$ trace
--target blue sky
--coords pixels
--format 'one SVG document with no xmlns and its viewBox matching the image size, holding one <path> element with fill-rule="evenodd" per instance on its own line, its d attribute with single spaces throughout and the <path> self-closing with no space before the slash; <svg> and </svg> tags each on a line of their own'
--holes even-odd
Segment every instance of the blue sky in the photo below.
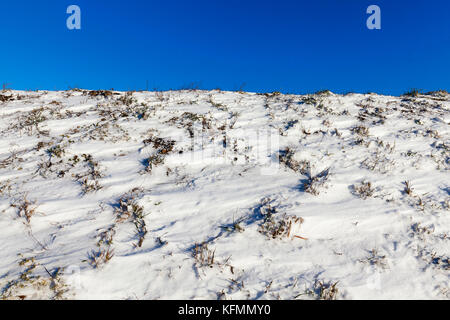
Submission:
<svg viewBox="0 0 450 320">
<path fill-rule="evenodd" d="M 65 89 L 72 87 L 95 89 L 139 90 L 148 88 L 161 90 L 182 88 L 192 83 L 203 89 L 237 90 L 242 87 L 245 91 L 268 92 L 306 93 L 326 89 L 339 93 L 354 92 L 374 92 L 398 95 L 412 88 L 425 90 L 450 89 L 450 0 L 413 1 L 397 0 L 326 0 L 294 1 L 215 0 L 163 1 L 141 0 L 52 0 L 28 1 L 17 0 L 0 3 L 1 46 L 0 55 L 0 83 L 10 83 L 13 89 Z M 68 30 L 66 26 L 66 9 L 71 3 L 81 7 L 81 30 Z M 382 30 L 368 30 L 366 8 L 374 3 L 381 8 Z"/>
</svg>

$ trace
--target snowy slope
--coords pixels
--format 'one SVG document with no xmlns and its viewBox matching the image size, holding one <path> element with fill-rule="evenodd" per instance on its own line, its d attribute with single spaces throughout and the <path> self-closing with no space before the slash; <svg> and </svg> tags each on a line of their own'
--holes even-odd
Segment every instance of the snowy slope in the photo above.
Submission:
<svg viewBox="0 0 450 320">
<path fill-rule="evenodd" d="M 343 96 L 327 92 L 306 96 L 213 91 L 120 92 L 72 90 L 63 92 L 43 92 L 5 91 L 0 94 L 0 296 L 6 299 L 379 299 L 450 299 L 450 293 L 450 149 L 450 95 L 443 92 L 409 97 L 351 94 Z"/>
</svg>

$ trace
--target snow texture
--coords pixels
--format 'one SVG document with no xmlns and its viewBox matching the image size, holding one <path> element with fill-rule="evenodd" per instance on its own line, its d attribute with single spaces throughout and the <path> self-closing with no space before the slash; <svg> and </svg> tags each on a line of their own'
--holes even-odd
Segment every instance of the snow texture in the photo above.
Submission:
<svg viewBox="0 0 450 320">
<path fill-rule="evenodd" d="M 306 95 L 260 94 L 256 93 L 190 90 L 159 92 L 130 92 L 74 90 L 60 92 L 4 90 L 0 95 L 0 297 L 6 299 L 450 299 L 450 216 L 449 155 L 450 95 L 443 92 L 396 97 L 371 94 L 338 95 L 328 92 Z"/>
</svg>

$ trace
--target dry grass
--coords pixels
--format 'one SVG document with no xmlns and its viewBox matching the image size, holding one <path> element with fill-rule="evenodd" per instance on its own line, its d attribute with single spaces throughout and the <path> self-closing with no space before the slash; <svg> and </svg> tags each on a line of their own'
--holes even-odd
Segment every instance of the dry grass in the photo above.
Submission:
<svg viewBox="0 0 450 320">
<path fill-rule="evenodd" d="M 410 196 L 413 196 L 413 189 L 410 182 L 408 181 L 404 181 L 403 183 L 405 186 L 403 192 L 404 190 L 404 193 Z"/>
<path fill-rule="evenodd" d="M 36 133 L 39 137 L 39 135 L 48 135 L 48 131 L 42 130 L 39 126 L 49 118 L 45 114 L 47 109 L 43 107 L 39 107 L 41 108 L 36 108 L 28 112 L 22 112 L 17 119 L 17 122 L 12 122 L 8 129 L 21 132 L 24 130 L 30 137 Z"/>
<path fill-rule="evenodd" d="M 45 294 L 49 299 L 58 300 L 65 299 L 64 295 L 70 290 L 61 277 L 63 268 L 57 268 L 50 272 L 47 268 L 36 261 L 35 257 L 25 258 L 20 254 L 22 258 L 19 262 L 19 267 L 23 269 L 17 278 L 8 282 L 6 286 L 0 291 L 0 299 L 5 300 L 18 300 L 35 299 L 36 295 L 41 296 Z M 48 277 L 44 277 L 35 274 L 38 266 L 44 269 Z"/>
<path fill-rule="evenodd" d="M 201 268 L 206 267 L 213 268 L 216 263 L 215 258 L 215 250 L 213 250 L 209 249 L 207 243 L 203 243 L 199 244 L 195 244 L 193 250 L 193 257 L 195 260 L 196 266 L 197 268 Z"/>
<path fill-rule="evenodd" d="M 103 173 L 99 170 L 99 163 L 93 159 L 92 155 L 88 154 L 83 154 L 82 157 L 83 158 L 82 162 L 84 166 L 87 170 L 85 172 L 76 174 L 74 175 L 75 179 L 79 182 L 82 188 L 82 193 L 85 194 L 98 191 L 102 189 L 103 187 L 98 180 L 103 177 Z M 77 163 L 78 158 L 73 160 Z"/>
<path fill-rule="evenodd" d="M 138 204 L 137 199 L 142 193 L 141 189 L 136 188 L 120 197 L 119 201 L 115 208 L 115 212 L 116 218 L 117 223 L 122 223 L 128 221 L 132 222 L 134 224 L 138 241 L 134 246 L 142 247 L 143 243 L 148 232 L 146 226 L 144 208 Z"/>
<path fill-rule="evenodd" d="M 144 140 L 143 142 L 145 146 L 151 145 L 155 150 L 153 154 L 143 161 L 145 168 L 144 172 L 151 173 L 154 167 L 159 166 L 163 164 L 167 155 L 173 152 L 175 144 L 174 140 L 160 138 L 152 135 L 151 134 L 150 138 Z"/>
<path fill-rule="evenodd" d="M 17 212 L 17 216 L 21 218 L 25 218 L 25 219 L 28 225 L 31 221 L 32 216 L 36 213 L 36 201 L 28 201 L 25 195 L 22 199 L 15 203 L 11 204 L 11 208 L 12 207 L 16 208 Z"/>
<path fill-rule="evenodd" d="M 114 249 L 110 248 L 105 249 L 101 248 L 98 250 L 93 250 L 88 254 L 88 258 L 86 261 L 94 268 L 99 268 L 110 261 L 113 258 L 114 254 Z"/>
<path fill-rule="evenodd" d="M 418 97 L 420 95 L 421 91 L 422 90 L 416 89 L 414 88 L 409 91 L 404 93 L 403 96 L 408 97 Z"/>
<path fill-rule="evenodd" d="M 280 163 L 284 165 L 294 171 L 304 175 L 309 173 L 311 169 L 311 165 L 309 161 L 306 160 L 298 161 L 294 159 L 295 151 L 289 147 L 279 151 L 279 159 Z"/>
<path fill-rule="evenodd" d="M 368 182 L 364 181 L 360 184 L 351 186 L 352 192 L 356 195 L 365 200 L 366 199 L 373 196 L 375 191 L 375 190 L 372 186 L 371 182 Z"/>
<path fill-rule="evenodd" d="M 222 225 L 221 228 L 225 231 L 229 232 L 230 233 L 238 232 L 240 233 L 245 231 L 244 227 L 241 226 L 241 224 L 244 220 L 244 218 L 243 218 L 236 220 L 235 221 L 233 217 L 233 222 L 230 224 L 226 225 Z"/>
<path fill-rule="evenodd" d="M 14 96 L 12 94 L 10 95 L 0 94 L 0 102 L 4 103 L 7 102 L 12 101 L 14 100 Z"/>
<path fill-rule="evenodd" d="M 359 262 L 364 263 L 370 264 L 370 265 L 379 267 L 383 269 L 385 269 L 389 268 L 388 261 L 387 263 L 386 255 L 381 255 L 379 254 L 377 249 L 372 249 L 368 257 L 364 259 L 360 259 Z"/>
<path fill-rule="evenodd" d="M 414 223 L 411 227 L 412 232 L 411 236 L 415 236 L 422 240 L 425 240 L 427 236 L 429 236 L 433 234 L 435 230 L 434 226 L 422 226 L 421 223 Z"/>
<path fill-rule="evenodd" d="M 418 247 L 418 257 L 422 259 L 426 264 L 426 267 L 431 267 L 439 269 L 446 271 L 450 271 L 450 257 L 446 254 L 438 254 L 435 250 L 426 248 L 423 248 L 419 249 Z"/>
<path fill-rule="evenodd" d="M 365 126 L 361 125 L 359 125 L 352 128 L 351 129 L 352 132 L 362 137 L 366 137 L 369 136 L 369 128 Z"/>
<path fill-rule="evenodd" d="M 92 91 L 84 92 L 90 97 L 95 97 L 108 98 L 113 96 L 113 92 L 109 90 L 96 90 Z"/>
<path fill-rule="evenodd" d="M 305 192 L 310 193 L 314 195 L 319 195 L 319 194 L 321 190 L 320 189 L 324 187 L 329 178 L 330 174 L 330 168 L 328 168 L 313 176 L 309 173 L 307 175 L 307 179 L 303 184 L 303 188 Z"/>
<path fill-rule="evenodd" d="M 11 184 L 11 180 L 7 180 L 3 182 L 0 182 L 0 196 L 6 195 L 10 196 L 13 188 Z"/>
<path fill-rule="evenodd" d="M 2 160 L 0 160 L 0 169 L 7 168 L 16 168 L 22 163 L 25 161 L 22 157 L 19 156 L 22 152 L 19 153 L 18 151 L 12 150 L 10 155 L 6 158 Z"/>
<path fill-rule="evenodd" d="M 361 167 L 373 171 L 383 174 L 390 172 L 395 165 L 395 161 L 388 157 L 385 152 L 381 152 L 378 148 L 375 153 L 361 162 Z"/>
<path fill-rule="evenodd" d="M 266 236 L 270 239 L 281 239 L 285 238 L 290 239 L 298 238 L 302 239 L 307 240 L 307 239 L 296 234 L 299 230 L 301 225 L 304 221 L 303 218 L 292 215 L 282 214 L 284 215 L 277 215 L 277 208 L 272 206 L 270 198 L 266 198 L 261 201 L 261 204 L 258 209 L 263 221 L 259 226 L 258 231 L 262 234 Z"/>
<path fill-rule="evenodd" d="M 318 280 L 315 284 L 314 288 L 318 296 L 319 301 L 320 300 L 336 300 L 338 296 L 339 292 L 337 285 L 340 282 L 330 282 L 328 283 Z"/>
<path fill-rule="evenodd" d="M 286 238 L 290 239 L 297 238 L 308 240 L 305 238 L 295 234 L 295 229 L 299 229 L 300 225 L 304 222 L 303 218 L 299 217 L 293 215 L 289 216 L 285 214 L 280 217 L 275 217 L 271 214 L 265 215 L 264 221 L 259 227 L 258 231 L 266 236 L 271 239 L 281 239 Z"/>
<path fill-rule="evenodd" d="M 339 296 L 339 290 L 338 285 L 339 281 L 334 282 L 330 281 L 316 280 L 312 288 L 306 289 L 302 292 L 294 297 L 294 299 L 301 298 L 299 297 L 306 296 L 318 300 L 336 300 Z"/>
</svg>

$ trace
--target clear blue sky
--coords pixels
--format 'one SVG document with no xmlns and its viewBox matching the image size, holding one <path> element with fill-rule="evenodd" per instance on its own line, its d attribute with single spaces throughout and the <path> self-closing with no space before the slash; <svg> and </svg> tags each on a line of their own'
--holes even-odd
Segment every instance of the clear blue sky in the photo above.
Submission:
<svg viewBox="0 0 450 320">
<path fill-rule="evenodd" d="M 15 89 L 66 89 L 70 87 L 93 89 L 139 90 L 145 89 L 147 80 L 149 89 L 175 89 L 194 83 L 204 89 L 236 90 L 245 83 L 244 90 L 257 92 L 278 91 L 293 93 L 304 93 L 327 89 L 340 93 L 368 91 L 398 95 L 412 88 L 427 90 L 445 89 L 450 91 L 450 1 L 446 0 L 308 0 L 269 0 L 160 0 L 69 0 L 0 1 L 1 46 L 0 55 L 0 83 L 8 82 Z M 66 8 L 72 4 L 80 5 L 82 13 L 82 29 L 77 32 L 66 29 Z M 371 3 L 381 7 L 382 30 L 367 30 L 366 25 L 366 9 Z"/>
</svg>

